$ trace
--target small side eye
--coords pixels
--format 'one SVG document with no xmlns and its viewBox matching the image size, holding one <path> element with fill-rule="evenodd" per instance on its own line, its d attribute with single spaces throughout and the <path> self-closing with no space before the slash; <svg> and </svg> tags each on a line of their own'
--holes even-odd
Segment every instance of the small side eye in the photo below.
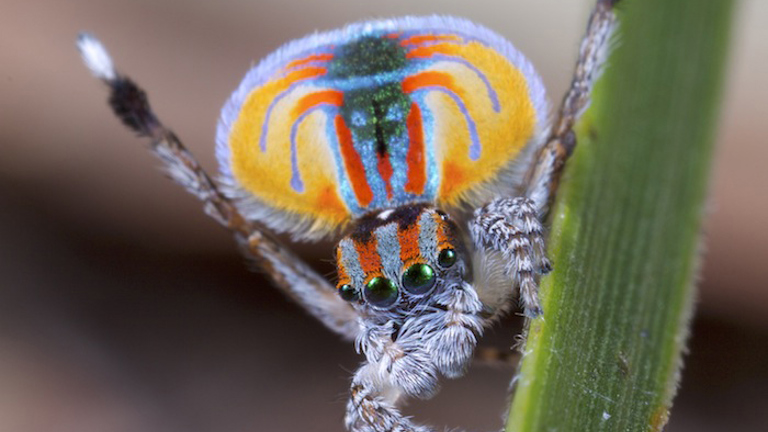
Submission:
<svg viewBox="0 0 768 432">
<path fill-rule="evenodd" d="M 403 286 L 405 290 L 412 294 L 419 295 L 424 294 L 430 290 L 434 285 L 436 281 L 436 276 L 434 270 L 428 264 L 412 264 L 404 273 L 402 279 Z"/>
<path fill-rule="evenodd" d="M 358 290 L 351 285 L 347 284 L 342 284 L 338 289 L 339 294 L 342 299 L 349 302 L 354 302 L 359 300 L 360 294 Z"/>
<path fill-rule="evenodd" d="M 454 250 L 450 248 L 446 248 L 441 251 L 438 256 L 438 264 L 444 268 L 448 268 L 455 264 L 457 258 Z"/>
<path fill-rule="evenodd" d="M 383 277 L 373 277 L 365 286 L 363 294 L 367 302 L 373 306 L 380 308 L 387 308 L 393 305 L 398 300 L 398 289 L 394 282 L 387 278 Z"/>
</svg>

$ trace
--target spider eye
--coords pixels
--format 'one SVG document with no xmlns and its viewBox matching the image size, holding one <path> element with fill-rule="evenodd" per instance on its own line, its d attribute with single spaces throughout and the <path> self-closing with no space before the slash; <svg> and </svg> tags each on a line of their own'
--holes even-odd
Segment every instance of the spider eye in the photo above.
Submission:
<svg viewBox="0 0 768 432">
<path fill-rule="evenodd" d="M 374 277 L 365 285 L 364 292 L 364 296 L 367 302 L 376 307 L 382 308 L 386 308 L 392 305 L 397 301 L 398 295 L 398 289 L 394 282 L 387 278 L 383 277 Z"/>
<path fill-rule="evenodd" d="M 454 250 L 450 248 L 447 248 L 442 250 L 439 254 L 438 259 L 438 264 L 444 268 L 448 268 L 455 264 L 457 258 Z"/>
<path fill-rule="evenodd" d="M 419 295 L 427 292 L 434 286 L 436 279 L 435 271 L 428 264 L 412 264 L 404 273 L 402 279 L 403 286 L 408 293 Z"/>
<path fill-rule="evenodd" d="M 358 290 L 351 285 L 347 284 L 343 284 L 338 289 L 340 297 L 344 300 L 349 302 L 353 302 L 359 300 L 360 294 Z"/>
</svg>

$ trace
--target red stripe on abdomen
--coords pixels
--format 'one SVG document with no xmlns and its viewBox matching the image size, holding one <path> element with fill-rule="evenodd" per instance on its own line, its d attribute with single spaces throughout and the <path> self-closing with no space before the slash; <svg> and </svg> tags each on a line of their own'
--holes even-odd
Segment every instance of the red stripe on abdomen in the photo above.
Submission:
<svg viewBox="0 0 768 432">
<path fill-rule="evenodd" d="M 450 41 L 461 42 L 462 38 L 456 35 L 449 34 L 443 35 L 438 35 L 427 34 L 423 35 L 416 35 L 400 41 L 400 45 L 404 47 L 410 45 L 416 45 L 424 43 L 433 42 Z"/>
<path fill-rule="evenodd" d="M 367 207 L 373 199 L 373 193 L 367 181 L 365 173 L 365 168 L 361 158 L 354 147 L 352 133 L 346 125 L 341 115 L 336 115 L 335 120 L 335 127 L 346 172 L 358 202 L 361 207 Z"/>
<path fill-rule="evenodd" d="M 407 166 L 407 181 L 404 188 L 406 192 L 418 195 L 423 194 L 426 183 L 426 173 L 424 148 L 423 125 L 423 120 L 419 106 L 415 102 L 411 104 L 411 109 L 406 122 L 409 136 L 409 146 L 406 158 Z"/>
<path fill-rule="evenodd" d="M 284 69 L 290 69 L 298 66 L 302 66 L 313 61 L 328 61 L 333 59 L 333 54 L 327 53 L 329 54 L 313 54 L 301 59 L 295 60 L 287 64 Z"/>
<path fill-rule="evenodd" d="M 449 90 L 460 96 L 461 92 L 455 87 L 453 78 L 448 73 L 433 71 L 427 71 L 408 76 L 403 80 L 401 85 L 404 93 L 408 94 L 420 89 L 428 87 L 441 87 Z"/>
<path fill-rule="evenodd" d="M 343 92 L 334 90 L 326 90 L 322 91 L 311 93 L 304 96 L 298 101 L 293 109 L 293 116 L 295 120 L 297 118 L 302 114 L 308 110 L 320 105 L 325 104 L 340 107 L 343 103 Z"/>
<path fill-rule="evenodd" d="M 391 178 L 393 174 L 393 169 L 391 163 L 389 159 L 389 155 L 385 154 L 386 155 L 379 155 L 378 160 L 377 168 L 380 175 L 384 182 L 387 195 L 387 199 L 392 200 L 392 193 Z"/>
</svg>

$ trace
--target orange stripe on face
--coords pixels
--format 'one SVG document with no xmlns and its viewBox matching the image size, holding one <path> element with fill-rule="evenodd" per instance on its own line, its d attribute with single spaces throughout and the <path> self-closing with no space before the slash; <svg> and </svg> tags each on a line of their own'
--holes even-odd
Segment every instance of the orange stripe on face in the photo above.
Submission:
<svg viewBox="0 0 768 432">
<path fill-rule="evenodd" d="M 362 207 L 367 207 L 371 202 L 373 198 L 373 193 L 367 182 L 365 174 L 365 169 L 360 156 L 354 148 L 352 133 L 346 125 L 341 115 L 335 116 L 335 126 L 342 156 L 347 174 L 358 203 Z"/>
<path fill-rule="evenodd" d="M 405 39 L 403 39 L 400 43 L 401 46 L 414 45 L 419 44 L 424 42 L 451 41 L 462 41 L 462 38 L 456 35 L 418 35 Z"/>
<path fill-rule="evenodd" d="M 400 259 L 406 268 L 412 263 L 418 260 L 421 255 L 419 240 L 420 226 L 417 222 L 404 228 L 399 228 L 398 235 L 400 246 Z"/>
<path fill-rule="evenodd" d="M 338 282 L 337 287 L 339 287 L 345 284 L 351 284 L 352 282 L 344 266 L 342 258 L 341 248 L 338 248 L 336 254 L 337 274 L 338 278 Z"/>
<path fill-rule="evenodd" d="M 377 241 L 375 236 L 371 236 L 369 241 L 365 243 L 354 241 L 355 249 L 357 250 L 360 266 L 367 280 L 373 277 L 380 276 L 381 274 L 381 258 L 377 249 Z"/>
<path fill-rule="evenodd" d="M 418 195 L 423 194 L 426 183 L 426 175 L 424 155 L 423 122 L 419 106 L 415 102 L 412 103 L 410 112 L 407 119 L 407 126 L 409 137 L 409 149 L 406 157 L 407 167 L 407 176 L 408 180 L 404 188 L 406 192 Z"/>
<path fill-rule="evenodd" d="M 386 155 L 381 156 L 381 154 L 378 158 L 377 168 L 381 177 L 385 183 L 385 187 L 388 199 L 392 199 L 392 188 L 390 180 L 393 174 L 393 169 L 388 155 L 384 154 Z"/>
<path fill-rule="evenodd" d="M 285 67 L 286 70 L 309 63 L 313 61 L 328 61 L 333 59 L 334 55 L 329 53 L 327 54 L 314 54 L 301 59 L 295 60 L 288 63 Z"/>
<path fill-rule="evenodd" d="M 439 249 L 442 249 L 446 247 L 453 247 L 450 241 L 451 239 L 448 223 L 444 220 L 442 218 L 439 214 L 435 213 L 433 216 L 437 225 L 437 244 Z"/>
<path fill-rule="evenodd" d="M 400 37 L 401 33 L 390 33 L 383 36 L 386 38 L 391 39 L 396 39 Z"/>
<path fill-rule="evenodd" d="M 460 96 L 462 92 L 455 87 L 453 78 L 449 74 L 442 72 L 428 71 L 406 77 L 402 82 L 402 88 L 404 93 L 410 93 L 422 88 L 436 86 L 445 88 Z"/>
<path fill-rule="evenodd" d="M 294 120 L 295 119 L 308 110 L 313 107 L 322 104 L 327 104 L 339 107 L 343 104 L 343 92 L 334 90 L 327 90 L 325 91 L 315 92 L 302 97 L 296 104 L 292 112 Z"/>
</svg>

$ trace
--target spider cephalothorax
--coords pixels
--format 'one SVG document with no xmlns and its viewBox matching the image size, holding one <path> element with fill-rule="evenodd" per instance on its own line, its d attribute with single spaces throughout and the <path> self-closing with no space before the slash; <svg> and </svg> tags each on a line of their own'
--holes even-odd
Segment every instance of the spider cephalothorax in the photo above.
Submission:
<svg viewBox="0 0 768 432">
<path fill-rule="evenodd" d="M 553 125 L 541 80 L 528 60 L 501 36 L 468 21 L 450 17 L 409 17 L 352 24 L 344 29 L 312 35 L 279 49 L 250 71 L 223 108 L 217 132 L 217 156 L 222 174 L 218 186 L 150 109 L 144 93 L 131 81 L 117 72 L 103 46 L 91 36 L 83 34 L 77 42 L 88 68 L 112 88 L 111 106 L 127 126 L 152 139 L 152 149 L 162 159 L 174 179 L 205 202 L 206 212 L 232 231 L 239 244 L 284 291 L 328 327 L 355 343 L 366 359 L 353 376 L 345 422 L 351 432 L 420 432 L 434 430 L 414 423 L 397 409 L 404 396 L 427 398 L 437 390 L 438 376 L 457 377 L 467 368 L 482 330 L 509 308 L 516 288 L 527 316 L 543 314 L 538 296 L 538 278 L 551 268 L 545 256 L 543 220 L 564 163 L 575 147 L 573 124 L 588 103 L 591 87 L 599 72 L 615 21 L 612 10 L 615 0 L 598 0 L 582 44 L 573 81 Z M 336 250 L 338 282 L 336 289 L 267 233 L 264 226 L 302 240 L 318 239 L 347 229 Z"/>
<path fill-rule="evenodd" d="M 403 377 L 395 373 L 390 379 L 408 395 L 424 397 L 432 393 L 436 385 L 436 372 L 453 378 L 463 372 L 472 354 L 472 349 L 482 329 L 481 304 L 471 283 L 471 262 L 458 227 L 446 213 L 427 205 L 408 205 L 370 215 L 360 221 L 351 234 L 341 240 L 337 248 L 338 286 L 340 295 L 360 310 L 362 332 L 358 338 L 358 346 L 366 355 L 370 364 L 392 363 L 396 368 L 400 360 Z M 419 362 L 401 361 L 405 351 L 422 357 Z"/>
<path fill-rule="evenodd" d="M 360 220 L 351 234 L 343 238 L 337 248 L 338 287 L 341 297 L 356 304 L 365 314 L 373 316 L 378 315 L 400 319 L 408 317 L 413 309 L 429 303 L 430 297 L 461 284 L 467 277 L 470 270 L 465 259 L 465 248 L 458 228 L 446 213 L 426 205 L 408 205 L 393 209 L 381 211 Z"/>
</svg>

